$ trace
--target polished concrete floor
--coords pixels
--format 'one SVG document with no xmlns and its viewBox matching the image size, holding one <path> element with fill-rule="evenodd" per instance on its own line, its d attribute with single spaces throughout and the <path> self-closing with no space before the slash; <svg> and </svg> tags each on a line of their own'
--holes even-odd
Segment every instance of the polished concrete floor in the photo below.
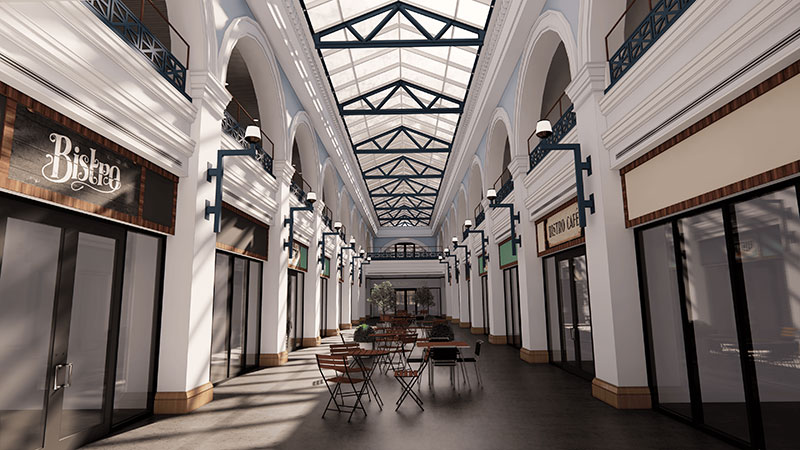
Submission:
<svg viewBox="0 0 800 450">
<path fill-rule="evenodd" d="M 375 374 L 376 384 L 386 404 L 381 412 L 375 402 L 365 402 L 369 416 L 357 413 L 349 425 L 346 414 L 328 413 L 325 419 L 320 418 L 329 396 L 316 367 L 314 353 L 328 351 L 324 343 L 322 347 L 300 350 L 291 354 L 287 366 L 262 370 L 228 381 L 214 388 L 214 401 L 188 415 L 157 418 L 150 423 L 93 444 L 89 448 L 122 450 L 135 449 L 248 449 L 274 448 L 297 449 L 543 449 L 721 449 L 733 448 L 715 438 L 654 411 L 619 411 L 591 397 L 589 382 L 549 365 L 529 365 L 519 359 L 517 350 L 507 346 L 485 345 L 480 359 L 484 386 L 477 387 L 474 371 L 470 371 L 471 389 L 461 386 L 456 390 L 450 385 L 448 368 L 437 368 L 434 387 L 429 389 L 426 377 L 421 389 L 425 409 L 423 413 L 409 398 L 396 413 L 393 406 L 401 391 L 393 377 Z M 477 338 L 457 329 L 456 338 L 474 342 Z M 330 337 L 325 342 L 339 342 Z"/>
</svg>

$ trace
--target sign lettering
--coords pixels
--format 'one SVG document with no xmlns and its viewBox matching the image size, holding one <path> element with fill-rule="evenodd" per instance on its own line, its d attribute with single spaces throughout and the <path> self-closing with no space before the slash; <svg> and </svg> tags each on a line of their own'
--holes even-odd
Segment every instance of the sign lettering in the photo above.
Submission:
<svg viewBox="0 0 800 450">
<path fill-rule="evenodd" d="M 52 155 L 46 155 L 48 162 L 42 166 L 41 173 L 45 178 L 54 183 L 66 183 L 71 181 L 70 186 L 73 191 L 79 191 L 86 187 L 105 194 L 116 192 L 121 187 L 120 170 L 118 166 L 108 164 L 98 161 L 95 148 L 89 148 L 89 154 L 83 153 L 77 145 L 73 148 L 71 139 L 67 136 L 55 133 L 50 133 L 49 140 L 54 143 L 54 151 Z M 72 152 L 74 157 L 69 158 Z"/>
</svg>

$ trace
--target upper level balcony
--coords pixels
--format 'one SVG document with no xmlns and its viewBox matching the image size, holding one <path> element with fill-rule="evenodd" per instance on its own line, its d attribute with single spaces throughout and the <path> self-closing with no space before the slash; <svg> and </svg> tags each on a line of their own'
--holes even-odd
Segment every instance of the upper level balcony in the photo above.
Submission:
<svg viewBox="0 0 800 450">
<path fill-rule="evenodd" d="M 245 148 L 250 145 L 245 139 L 245 132 L 248 125 L 258 125 L 258 119 L 254 119 L 242 106 L 234 97 L 231 103 L 225 111 L 222 122 L 222 131 L 230 136 Z M 268 136 L 261 129 L 262 140 L 256 146 L 256 154 L 255 159 L 261 164 L 265 171 L 274 177 L 273 168 L 273 162 L 274 144 Z"/>
<path fill-rule="evenodd" d="M 138 51 L 159 73 L 164 78 L 184 96 L 191 100 L 186 91 L 187 77 L 187 68 L 189 64 L 190 46 L 178 30 L 169 22 L 167 14 L 154 4 L 152 0 L 84 0 L 85 4 L 109 27 L 119 35 L 121 39 Z M 181 56 L 176 56 L 173 51 L 177 52 Z M 138 7 L 135 12 L 131 9 Z M 176 44 L 172 48 L 169 44 Z M 149 28 L 145 23 L 150 24 Z"/>
<path fill-rule="evenodd" d="M 529 158 L 529 173 L 549 154 L 549 150 L 542 149 L 542 145 L 551 145 L 559 143 L 576 125 L 576 116 L 574 112 L 574 108 L 572 104 L 563 92 L 558 100 L 550 109 L 544 118 L 552 123 L 553 134 L 547 138 L 539 141 L 535 147 L 531 149 L 531 141 L 535 136 L 533 132 L 528 138 Z M 553 118 L 558 118 L 554 123 Z"/>
<path fill-rule="evenodd" d="M 440 256 L 444 256 L 443 250 L 438 247 L 429 247 L 415 246 L 411 249 L 401 248 L 396 248 L 393 250 L 372 252 L 368 252 L 367 256 L 372 258 L 372 260 L 379 261 L 404 260 L 438 260 Z"/>
<path fill-rule="evenodd" d="M 332 211 L 326 206 L 323 207 L 322 216 L 322 220 L 324 224 L 328 230 L 333 230 Z"/>
<path fill-rule="evenodd" d="M 474 210 L 474 214 L 475 226 L 476 227 L 480 226 L 481 224 L 485 219 L 485 212 L 483 207 L 481 203 L 478 203 Z"/>
<path fill-rule="evenodd" d="M 310 205 L 306 197 L 308 192 L 311 192 L 311 186 L 307 183 L 299 172 L 295 172 L 290 183 L 290 190 L 296 197 L 300 202 L 305 204 Z"/>
<path fill-rule="evenodd" d="M 513 191 L 514 187 L 513 179 L 509 170 L 505 168 L 498 179 L 494 182 L 493 187 L 496 192 L 496 197 L 493 203 L 500 203 Z"/>
<path fill-rule="evenodd" d="M 606 54 L 609 65 L 610 80 L 609 89 L 616 83 L 679 18 L 696 0 L 633 0 L 628 5 L 626 9 L 605 37 Z M 610 54 L 611 49 L 617 49 L 614 53 Z"/>
</svg>

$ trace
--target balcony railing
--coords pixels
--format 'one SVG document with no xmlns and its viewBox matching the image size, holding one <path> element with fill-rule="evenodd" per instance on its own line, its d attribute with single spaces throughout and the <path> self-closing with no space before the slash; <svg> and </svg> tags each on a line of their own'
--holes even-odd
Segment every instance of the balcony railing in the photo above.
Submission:
<svg viewBox="0 0 800 450">
<path fill-rule="evenodd" d="M 256 121 L 239 103 L 236 99 L 232 99 L 232 114 L 229 110 L 225 110 L 222 122 L 222 131 L 230 136 L 240 144 L 245 147 L 250 145 L 245 139 L 246 126 L 251 125 L 257 125 Z M 274 144 L 268 136 L 261 129 L 262 141 L 256 147 L 256 155 L 255 159 L 261 164 L 265 171 L 274 177 L 273 168 L 273 160 Z"/>
<path fill-rule="evenodd" d="M 301 203 L 308 204 L 306 197 L 307 193 L 311 191 L 310 185 L 305 181 L 299 173 L 295 173 L 290 183 L 290 190 L 297 198 Z"/>
<path fill-rule="evenodd" d="M 85 4 L 108 26 L 118 34 L 123 40 L 136 49 L 150 62 L 163 77 L 188 99 L 191 97 L 186 93 L 187 69 L 189 62 L 190 49 L 188 43 L 178 31 L 167 19 L 166 15 L 162 12 L 149 0 L 141 0 L 141 7 L 138 16 L 127 7 L 122 0 L 84 0 Z M 175 35 L 182 41 L 186 48 L 185 61 L 181 61 L 143 24 L 142 20 L 145 10 L 145 5 L 151 7 L 168 26 L 171 34 Z"/>
<path fill-rule="evenodd" d="M 442 249 L 438 247 L 424 247 L 416 246 L 414 251 L 388 251 L 368 252 L 367 256 L 377 261 L 398 260 L 438 260 L 439 256 L 444 256 Z"/>
<path fill-rule="evenodd" d="M 333 229 L 332 224 L 332 213 L 330 209 L 326 206 L 324 206 L 322 213 L 322 220 L 328 230 L 332 230 Z"/>
<path fill-rule="evenodd" d="M 633 0 L 628 6 L 625 11 L 606 36 L 605 41 L 607 58 L 609 63 L 610 81 L 609 89 L 636 63 L 657 40 L 665 33 L 696 0 Z M 632 15 L 630 11 L 636 11 L 644 6 L 643 2 L 647 2 L 649 12 L 639 25 L 628 36 L 619 26 L 629 19 L 627 15 Z M 614 54 L 609 56 L 609 38 L 620 41 L 613 36 L 624 36 L 624 41 Z"/>
<path fill-rule="evenodd" d="M 485 219 L 485 212 L 483 207 L 480 203 L 475 207 L 474 211 L 475 227 L 478 227 Z"/>
<path fill-rule="evenodd" d="M 558 144 L 576 125 L 576 117 L 572 104 L 569 107 L 553 126 L 553 134 L 549 137 L 539 142 L 534 148 L 529 151 L 529 173 L 549 154 L 549 150 L 542 149 L 543 144 L 548 145 Z M 532 133 L 528 140 L 529 149 L 530 147 L 530 142 L 534 135 Z"/>
<path fill-rule="evenodd" d="M 346 240 L 347 232 L 345 224 L 344 226 L 343 224 L 340 230 L 340 236 L 343 241 L 347 242 Z"/>
<path fill-rule="evenodd" d="M 496 203 L 500 203 L 513 191 L 514 187 L 514 183 L 508 168 L 505 168 L 498 179 L 495 182 L 493 186 L 496 192 L 497 198 L 493 201 Z"/>
</svg>

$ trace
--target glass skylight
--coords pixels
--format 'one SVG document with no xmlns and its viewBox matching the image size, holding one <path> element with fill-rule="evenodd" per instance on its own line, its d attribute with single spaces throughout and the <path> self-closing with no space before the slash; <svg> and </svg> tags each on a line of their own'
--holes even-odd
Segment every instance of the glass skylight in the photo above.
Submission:
<svg viewBox="0 0 800 450">
<path fill-rule="evenodd" d="M 483 42 L 494 0 L 387 1 L 383 0 L 300 0 L 350 138 L 381 225 L 386 226 L 420 226 L 429 224 L 471 80 Z"/>
</svg>

